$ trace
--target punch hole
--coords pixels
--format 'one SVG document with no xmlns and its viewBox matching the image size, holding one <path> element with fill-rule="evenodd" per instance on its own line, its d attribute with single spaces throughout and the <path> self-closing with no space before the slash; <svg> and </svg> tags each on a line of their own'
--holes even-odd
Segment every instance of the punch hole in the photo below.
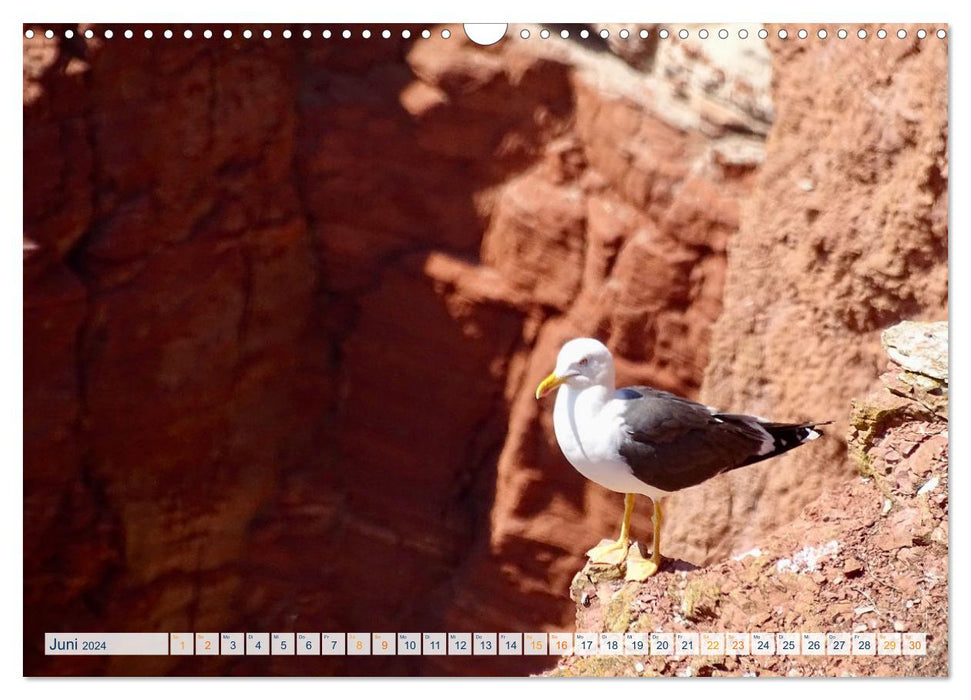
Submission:
<svg viewBox="0 0 971 700">
<path fill-rule="evenodd" d="M 528 39 L 530 35 L 530 33 L 528 29 L 525 29 L 521 30 L 520 35 L 522 39 Z"/>
<path fill-rule="evenodd" d="M 406 29 L 404 30 L 403 30 L 401 34 L 402 38 L 407 39 L 411 37 L 411 33 L 410 30 Z"/>
<path fill-rule="evenodd" d="M 213 34 L 212 30 L 208 29 L 204 30 L 203 35 L 205 39 L 209 39 L 212 38 Z"/>
<path fill-rule="evenodd" d="M 292 35 L 292 33 L 290 29 L 286 29 L 282 32 L 282 36 L 286 39 L 290 39 Z"/>
<path fill-rule="evenodd" d="M 310 30 L 305 30 L 301 33 L 304 39 L 308 39 L 310 38 L 312 34 Z"/>
<path fill-rule="evenodd" d="M 451 34 L 451 33 L 449 29 L 443 29 L 441 32 L 441 38 L 446 39 L 450 38 Z"/>
<path fill-rule="evenodd" d="M 111 39 L 114 35 L 112 30 L 110 29 L 106 29 L 104 33 L 104 37 L 107 39 Z"/>
<path fill-rule="evenodd" d="M 599 34 L 602 39 L 607 39 L 609 36 L 609 31 L 606 29 L 602 29 Z"/>
<path fill-rule="evenodd" d="M 641 29 L 639 32 L 639 37 L 642 39 L 647 39 L 649 36 L 649 31 L 646 29 Z"/>
<path fill-rule="evenodd" d="M 169 39 L 173 38 L 173 34 L 172 30 L 168 29 L 163 32 L 163 34 L 164 38 Z"/>
<path fill-rule="evenodd" d="M 947 36 L 947 32 L 945 30 L 941 29 L 939 30 L 938 30 L 936 34 L 938 38 L 943 40 Z"/>
<path fill-rule="evenodd" d="M 659 37 L 662 39 L 667 39 L 669 35 L 669 33 L 667 29 L 661 29 L 659 32 Z"/>
<path fill-rule="evenodd" d="M 898 40 L 899 39 L 905 39 L 907 35 L 907 33 L 905 29 L 899 29 L 897 33 Z"/>
<path fill-rule="evenodd" d="M 788 31 L 784 29 L 780 29 L 778 33 L 778 37 L 781 39 L 786 39 L 788 36 Z"/>
<path fill-rule="evenodd" d="M 705 29 L 701 29 L 698 34 L 699 38 L 703 39 L 703 40 L 708 38 L 709 34 L 707 30 Z"/>
<path fill-rule="evenodd" d="M 44 35 L 48 39 L 53 39 L 54 35 L 54 34 L 53 30 L 47 30 Z"/>
<path fill-rule="evenodd" d="M 882 40 L 882 39 L 886 38 L 887 34 L 886 30 L 885 29 L 881 29 L 877 31 L 877 37 Z"/>
<path fill-rule="evenodd" d="M 824 29 L 819 29 L 817 32 L 817 37 L 820 39 L 826 39 L 828 35 L 827 31 Z"/>
<path fill-rule="evenodd" d="M 742 39 L 747 39 L 748 37 L 748 31 L 744 29 L 742 29 L 738 32 L 738 36 Z"/>
<path fill-rule="evenodd" d="M 364 30 L 363 30 L 361 34 L 364 39 L 368 39 L 372 36 L 370 30 L 366 29 Z"/>
<path fill-rule="evenodd" d="M 129 29 L 124 32 L 124 35 L 126 39 L 132 39 L 134 35 L 133 31 Z"/>
<path fill-rule="evenodd" d="M 34 35 L 34 34 L 33 30 L 29 29 L 25 31 L 25 37 L 28 39 L 32 39 Z"/>
<path fill-rule="evenodd" d="M 432 33 L 428 30 L 426 29 L 421 32 L 422 39 L 429 39 Z"/>
<path fill-rule="evenodd" d="M 582 29 L 580 32 L 580 36 L 582 39 L 586 39 L 590 37 L 590 32 L 586 29 Z"/>
<path fill-rule="evenodd" d="M 73 30 L 69 29 L 65 30 L 65 37 L 69 39 L 73 38 L 74 34 Z"/>
<path fill-rule="evenodd" d="M 273 36 L 271 30 L 267 29 L 263 31 L 263 36 L 265 39 L 269 39 Z"/>
<path fill-rule="evenodd" d="M 324 29 L 322 33 L 322 38 L 327 39 L 331 38 L 332 34 L 331 30 L 327 29 Z"/>
<path fill-rule="evenodd" d="M 916 35 L 918 39 L 922 39 L 926 38 L 927 34 L 925 30 L 923 29 L 919 29 L 916 34 Z"/>
<path fill-rule="evenodd" d="M 351 38 L 351 32 L 349 29 L 345 29 L 342 33 L 342 38 L 347 39 Z"/>
<path fill-rule="evenodd" d="M 729 33 L 727 29 L 721 28 L 718 33 L 719 38 L 723 39 L 727 39 L 729 35 Z"/>
<path fill-rule="evenodd" d="M 223 34 L 224 38 L 228 39 L 232 38 L 232 31 L 227 29 L 228 30 L 225 30 Z"/>
<path fill-rule="evenodd" d="M 769 31 L 764 28 L 763 28 L 759 30 L 758 34 L 759 38 L 764 39 L 768 38 L 768 32 Z"/>
<path fill-rule="evenodd" d="M 90 39 L 94 38 L 94 33 L 91 29 L 87 29 L 84 33 L 85 38 Z"/>
<path fill-rule="evenodd" d="M 192 31 L 188 29 L 186 29 L 183 34 L 184 38 L 187 39 L 191 39 L 193 35 Z"/>
<path fill-rule="evenodd" d="M 391 36 L 391 31 L 387 29 L 386 29 L 382 31 L 382 38 L 386 39 L 386 40 L 390 38 Z"/>
<path fill-rule="evenodd" d="M 862 28 L 858 30 L 857 34 L 858 38 L 862 39 L 866 39 L 867 38 L 867 34 L 866 30 Z"/>
<path fill-rule="evenodd" d="M 245 29 L 242 33 L 243 38 L 248 39 L 252 38 L 252 33 L 250 29 Z"/>
<path fill-rule="evenodd" d="M 848 36 L 848 32 L 844 29 L 840 28 L 837 32 L 837 37 L 840 39 L 844 39 Z"/>
<path fill-rule="evenodd" d="M 153 33 L 151 29 L 146 29 L 144 32 L 144 38 L 149 39 L 153 38 Z"/>
<path fill-rule="evenodd" d="M 683 40 L 688 38 L 689 34 L 688 30 L 682 28 L 679 32 L 678 36 Z"/>
<path fill-rule="evenodd" d="M 630 31 L 626 28 L 622 28 L 619 33 L 619 37 L 623 39 L 628 39 L 630 35 Z"/>
<path fill-rule="evenodd" d="M 548 39 L 550 35 L 550 31 L 546 29 L 542 29 L 544 30 L 541 30 L 540 35 L 542 39 Z"/>
<path fill-rule="evenodd" d="M 564 29 L 560 31 L 560 35 L 562 39 L 568 39 L 570 35 L 568 30 Z"/>
<path fill-rule="evenodd" d="M 803 29 L 798 30 L 797 35 L 799 39 L 805 39 L 808 37 L 808 33 L 806 29 L 803 28 Z"/>
</svg>

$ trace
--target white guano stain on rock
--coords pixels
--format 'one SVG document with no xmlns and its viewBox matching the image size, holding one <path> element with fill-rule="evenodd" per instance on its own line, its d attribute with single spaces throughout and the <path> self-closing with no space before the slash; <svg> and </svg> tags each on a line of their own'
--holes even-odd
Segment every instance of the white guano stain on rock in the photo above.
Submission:
<svg viewBox="0 0 971 700">
<path fill-rule="evenodd" d="M 838 553 L 840 546 L 837 541 L 833 540 L 818 547 L 807 546 L 797 552 L 790 558 L 778 559 L 776 567 L 779 573 L 806 573 L 816 571 L 820 559 Z"/>
</svg>

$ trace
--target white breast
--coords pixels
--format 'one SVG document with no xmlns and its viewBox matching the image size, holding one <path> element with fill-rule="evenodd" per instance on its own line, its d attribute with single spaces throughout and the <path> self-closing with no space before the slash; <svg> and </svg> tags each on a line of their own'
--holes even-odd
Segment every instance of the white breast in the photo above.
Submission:
<svg viewBox="0 0 971 700">
<path fill-rule="evenodd" d="M 559 446 L 572 466 L 585 477 L 606 488 L 621 493 L 640 493 L 656 499 L 665 493 L 649 486 L 634 477 L 631 469 L 620 457 L 619 448 L 623 427 L 620 415 L 622 404 L 609 396 L 605 388 L 597 386 L 580 391 L 565 385 L 558 389 L 554 410 L 554 428 Z"/>
</svg>

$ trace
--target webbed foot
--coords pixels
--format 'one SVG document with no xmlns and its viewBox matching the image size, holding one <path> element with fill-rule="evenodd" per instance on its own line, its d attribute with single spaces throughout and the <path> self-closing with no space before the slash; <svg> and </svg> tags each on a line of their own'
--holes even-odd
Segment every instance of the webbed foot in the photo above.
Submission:
<svg viewBox="0 0 971 700">
<path fill-rule="evenodd" d="M 596 546 L 585 553 L 592 563 L 618 565 L 623 563 L 628 553 L 629 543 L 623 540 L 616 540 L 604 539 Z"/>
<path fill-rule="evenodd" d="M 630 552 L 626 560 L 626 569 L 625 580 L 642 582 L 655 575 L 659 570 L 661 561 L 659 556 L 656 555 L 649 559 L 644 558 L 641 554 L 638 546 L 635 544 L 630 548 Z"/>
</svg>

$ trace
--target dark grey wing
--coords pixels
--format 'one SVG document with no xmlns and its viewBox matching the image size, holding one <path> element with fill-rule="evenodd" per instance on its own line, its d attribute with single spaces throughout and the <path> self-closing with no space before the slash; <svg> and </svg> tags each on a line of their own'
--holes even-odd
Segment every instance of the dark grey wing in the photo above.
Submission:
<svg viewBox="0 0 971 700">
<path fill-rule="evenodd" d="M 698 484 L 720 473 L 769 456 L 773 448 L 772 436 L 754 417 L 719 414 L 705 406 L 672 394 L 647 387 L 636 386 L 620 390 L 615 398 L 623 400 L 622 418 L 625 424 L 625 435 L 620 444 L 620 454 L 631 467 L 636 477 L 650 486 L 666 491 L 675 491 Z"/>
</svg>

